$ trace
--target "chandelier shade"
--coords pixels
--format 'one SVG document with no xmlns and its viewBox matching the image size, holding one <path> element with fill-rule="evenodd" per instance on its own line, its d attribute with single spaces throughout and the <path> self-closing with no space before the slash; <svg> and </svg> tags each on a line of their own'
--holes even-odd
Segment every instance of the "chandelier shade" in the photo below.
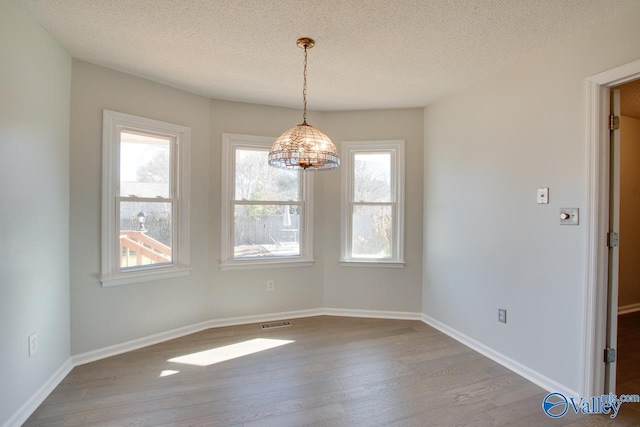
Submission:
<svg viewBox="0 0 640 427">
<path fill-rule="evenodd" d="M 297 46 L 304 49 L 304 69 L 303 102 L 304 107 L 303 116 L 303 123 L 296 126 L 286 131 L 275 140 L 269 153 L 268 160 L 269 165 L 278 168 L 304 170 L 329 170 L 338 168 L 340 164 L 338 153 L 335 145 L 326 134 L 314 128 L 306 122 L 307 114 L 307 50 L 315 45 L 314 40 L 307 38 L 300 38 L 297 42 Z"/>
<path fill-rule="evenodd" d="M 336 147 L 327 135 L 311 126 L 305 122 L 286 131 L 279 137 L 275 141 L 269 154 L 269 164 L 274 167 L 299 169 L 308 170 L 328 170 L 338 168 L 340 163 Z"/>
</svg>

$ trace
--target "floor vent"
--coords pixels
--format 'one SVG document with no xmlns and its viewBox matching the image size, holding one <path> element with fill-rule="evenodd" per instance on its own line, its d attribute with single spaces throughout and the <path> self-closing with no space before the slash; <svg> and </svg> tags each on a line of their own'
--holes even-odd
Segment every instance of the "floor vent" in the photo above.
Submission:
<svg viewBox="0 0 640 427">
<path fill-rule="evenodd" d="M 261 324 L 261 329 L 267 329 L 280 328 L 293 326 L 292 325 L 290 321 L 279 321 L 277 322 L 273 322 L 269 323 Z"/>
</svg>

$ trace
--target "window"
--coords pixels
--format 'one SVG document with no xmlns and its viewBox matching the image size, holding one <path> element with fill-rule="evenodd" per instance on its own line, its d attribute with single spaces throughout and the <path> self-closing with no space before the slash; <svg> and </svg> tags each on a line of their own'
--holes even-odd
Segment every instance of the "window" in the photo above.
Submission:
<svg viewBox="0 0 640 427">
<path fill-rule="evenodd" d="M 222 179 L 222 210 L 221 269 L 244 268 L 260 268 L 272 266 L 298 266 L 311 265 L 313 261 L 312 246 L 312 223 L 311 174 L 270 167 L 268 163 L 268 153 L 275 138 L 232 134 L 223 134 Z"/>
<path fill-rule="evenodd" d="M 189 192 L 189 155 L 190 129 L 182 126 L 111 111 L 103 110 L 102 263 L 101 280 L 103 287 L 184 275 L 188 274 L 189 256 L 188 198 Z"/>
<path fill-rule="evenodd" d="M 363 142 L 343 142 L 342 183 L 342 194 L 341 265 L 352 266 L 364 265 L 402 268 L 404 264 L 403 246 L 404 208 L 404 141 L 367 141 Z"/>
</svg>

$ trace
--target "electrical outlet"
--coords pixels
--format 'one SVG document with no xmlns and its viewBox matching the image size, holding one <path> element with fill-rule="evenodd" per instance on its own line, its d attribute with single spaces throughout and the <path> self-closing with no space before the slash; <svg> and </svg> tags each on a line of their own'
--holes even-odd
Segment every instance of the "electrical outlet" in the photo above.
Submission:
<svg viewBox="0 0 640 427">
<path fill-rule="evenodd" d="M 267 291 L 274 291 L 275 289 L 275 285 L 274 280 L 268 280 L 267 283 L 266 287 Z"/>
<path fill-rule="evenodd" d="M 34 333 L 28 337 L 28 342 L 29 348 L 28 346 L 29 352 L 29 357 L 33 356 L 38 350 L 38 338 L 37 333 Z"/>
<path fill-rule="evenodd" d="M 507 323 L 507 313 L 506 309 L 500 309 L 499 307 L 498 312 L 498 321 L 502 323 Z"/>
</svg>

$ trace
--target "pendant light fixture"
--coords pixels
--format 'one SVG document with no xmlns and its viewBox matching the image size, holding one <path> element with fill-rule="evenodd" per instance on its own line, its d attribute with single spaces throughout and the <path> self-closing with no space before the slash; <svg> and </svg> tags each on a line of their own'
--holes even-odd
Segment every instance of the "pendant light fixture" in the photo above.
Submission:
<svg viewBox="0 0 640 427">
<path fill-rule="evenodd" d="M 288 130 L 276 139 L 269 153 L 269 165 L 279 168 L 302 170 L 327 170 L 339 168 L 340 162 L 336 147 L 327 135 L 311 126 L 307 122 L 307 50 L 315 45 L 314 40 L 309 38 L 301 38 L 297 40 L 298 47 L 304 49 L 303 118 L 303 123 Z"/>
</svg>

